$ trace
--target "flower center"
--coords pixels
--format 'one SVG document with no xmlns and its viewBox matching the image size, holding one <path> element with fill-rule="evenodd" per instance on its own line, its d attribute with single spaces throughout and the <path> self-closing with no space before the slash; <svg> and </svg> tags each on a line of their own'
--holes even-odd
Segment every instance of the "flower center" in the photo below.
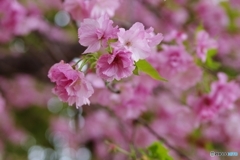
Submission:
<svg viewBox="0 0 240 160">
<path fill-rule="evenodd" d="M 131 42 L 128 41 L 124 44 L 128 47 L 131 46 Z"/>
</svg>

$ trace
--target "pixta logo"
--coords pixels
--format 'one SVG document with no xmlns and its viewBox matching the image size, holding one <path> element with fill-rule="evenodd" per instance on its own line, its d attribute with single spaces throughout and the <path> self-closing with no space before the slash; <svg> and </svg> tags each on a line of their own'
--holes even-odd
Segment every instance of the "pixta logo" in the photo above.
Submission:
<svg viewBox="0 0 240 160">
<path fill-rule="evenodd" d="M 211 151 L 210 154 L 211 157 L 218 156 L 238 156 L 238 152 L 219 152 Z"/>
<path fill-rule="evenodd" d="M 214 157 L 215 156 L 215 152 L 213 151 L 211 151 L 210 154 L 211 157 Z"/>
</svg>

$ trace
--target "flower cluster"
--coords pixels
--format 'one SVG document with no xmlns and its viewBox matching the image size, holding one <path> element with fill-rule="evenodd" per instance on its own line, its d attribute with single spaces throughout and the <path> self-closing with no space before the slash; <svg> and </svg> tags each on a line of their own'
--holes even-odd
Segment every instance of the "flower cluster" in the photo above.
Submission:
<svg viewBox="0 0 240 160">
<path fill-rule="evenodd" d="M 134 24 L 128 31 L 123 28 L 118 28 L 118 26 L 113 27 L 113 21 L 105 14 L 97 18 L 92 18 L 84 19 L 78 30 L 79 43 L 82 45 L 87 47 L 83 54 L 92 54 L 97 56 L 96 65 L 96 72 L 99 77 L 108 82 L 115 80 L 121 80 L 122 78 L 126 78 L 132 75 L 135 68 L 136 68 L 135 63 L 141 59 L 145 59 L 156 52 L 156 47 L 163 39 L 162 33 L 155 34 L 152 28 L 145 30 L 143 24 L 138 22 Z M 70 65 L 62 62 L 54 65 L 49 71 L 48 77 L 50 78 L 52 82 L 56 82 L 56 86 L 53 91 L 62 101 L 66 102 L 70 105 L 76 104 L 77 108 L 84 104 L 90 104 L 88 99 L 93 93 L 93 89 L 88 81 L 84 78 L 84 74 L 82 72 L 74 70 Z M 87 56 L 86 56 L 85 62 L 91 59 Z"/>
<path fill-rule="evenodd" d="M 113 21 L 109 20 L 110 19 L 106 16 L 101 16 L 100 18 L 96 19 L 84 19 L 84 21 L 82 22 L 80 27 L 78 31 L 79 41 L 80 44 L 84 46 L 89 47 L 83 52 L 85 53 L 89 53 L 98 51 L 102 47 L 107 47 L 108 40 L 112 39 L 117 38 L 117 34 L 118 30 L 117 27 L 113 27 Z"/>
<path fill-rule="evenodd" d="M 132 26 L 128 31 L 123 28 L 118 28 L 118 26 L 114 27 L 113 22 L 108 16 L 104 15 L 96 19 L 86 19 L 82 22 L 78 31 L 79 39 L 79 43 L 87 48 L 83 53 L 91 53 L 110 48 L 110 51 L 103 53 L 97 62 L 97 74 L 102 78 L 107 81 L 111 81 L 115 79 L 119 80 L 126 77 L 130 76 L 134 68 L 133 64 L 140 59 L 145 59 L 152 54 L 156 52 L 156 46 L 161 42 L 163 38 L 162 34 L 158 33 L 157 36 L 153 31 L 153 27 L 145 30 L 143 24 L 138 22 L 132 25 Z"/>
</svg>

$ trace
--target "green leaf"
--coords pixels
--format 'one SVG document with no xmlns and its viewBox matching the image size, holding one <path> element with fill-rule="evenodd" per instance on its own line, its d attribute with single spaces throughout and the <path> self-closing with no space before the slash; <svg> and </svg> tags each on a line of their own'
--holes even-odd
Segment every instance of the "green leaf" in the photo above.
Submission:
<svg viewBox="0 0 240 160">
<path fill-rule="evenodd" d="M 215 61 L 215 60 L 212 58 L 216 55 L 217 51 L 216 49 L 209 49 L 207 53 L 207 57 L 206 62 L 207 67 L 214 70 L 216 70 L 222 65 L 220 63 Z"/>
<path fill-rule="evenodd" d="M 196 29 L 197 32 L 204 30 L 203 24 L 200 24 Z"/>
<path fill-rule="evenodd" d="M 240 13 L 237 9 L 233 9 L 228 2 L 222 2 L 221 5 L 225 10 L 226 13 L 229 19 L 228 28 L 229 31 L 235 33 L 233 32 L 237 32 L 238 30 L 238 28 L 235 21 L 237 21 L 235 20 L 239 17 Z"/>
<path fill-rule="evenodd" d="M 112 47 L 109 45 L 107 48 L 107 52 L 110 53 L 114 52 L 113 51 Z"/>
<path fill-rule="evenodd" d="M 138 68 L 137 65 L 133 71 L 134 76 L 135 75 L 139 75 L 138 70 Z"/>
<path fill-rule="evenodd" d="M 153 78 L 154 79 L 162 81 L 167 81 L 167 80 L 160 76 L 157 70 L 154 68 L 152 66 L 148 61 L 144 60 L 140 60 L 135 63 L 135 64 L 138 69 L 138 71 L 141 71 L 147 74 Z"/>
<path fill-rule="evenodd" d="M 207 56 L 212 57 L 216 55 L 217 54 L 217 50 L 215 49 L 209 49 L 207 53 Z"/>
<path fill-rule="evenodd" d="M 159 142 L 154 142 L 152 145 L 147 148 L 147 156 L 152 159 L 161 160 L 173 160 L 173 158 L 168 154 L 168 150 Z"/>
</svg>

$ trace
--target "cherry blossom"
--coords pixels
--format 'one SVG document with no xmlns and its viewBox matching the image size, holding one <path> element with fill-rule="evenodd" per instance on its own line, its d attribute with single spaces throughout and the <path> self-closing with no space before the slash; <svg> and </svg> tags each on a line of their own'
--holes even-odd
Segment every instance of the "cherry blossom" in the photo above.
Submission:
<svg viewBox="0 0 240 160">
<path fill-rule="evenodd" d="M 90 104 L 89 98 L 93 93 L 94 92 L 91 84 L 85 78 L 83 73 L 79 71 L 75 70 L 68 64 L 66 64 L 62 61 L 58 63 L 54 65 L 53 65 L 49 71 L 48 76 L 51 80 L 51 81 L 56 83 L 56 87 L 53 89 L 53 93 L 54 93 L 59 96 L 60 99 L 65 102 L 68 102 L 69 105 L 73 105 L 75 102 L 77 107 L 81 107 L 84 104 Z"/>
<path fill-rule="evenodd" d="M 97 62 L 97 74 L 102 78 L 108 81 L 111 81 L 115 79 L 118 80 L 125 78 L 131 75 L 132 75 L 132 71 L 134 70 L 133 61 L 131 57 L 131 53 L 127 51 L 123 50 L 114 50 L 112 54 L 105 54 L 101 56 Z"/>
<path fill-rule="evenodd" d="M 128 30 L 123 29 L 125 28 L 120 28 L 118 34 L 118 43 L 117 41 L 114 45 L 113 43 L 113 47 L 120 47 L 118 48 L 124 47 L 124 48 L 132 53 L 132 57 L 134 61 L 138 61 L 140 59 L 144 59 L 148 57 L 152 54 L 154 53 L 154 47 L 161 42 L 163 38 L 162 34 L 158 33 L 156 36 L 153 32 L 153 28 L 150 28 L 147 30 L 144 29 L 144 25 L 142 23 L 136 22 L 136 23 L 132 25 L 132 27 Z"/>
<path fill-rule="evenodd" d="M 200 31 L 199 33 L 198 31 L 197 38 L 197 44 L 196 48 L 197 52 L 197 56 L 204 62 L 206 61 L 207 55 L 207 51 L 210 49 L 216 49 L 217 47 L 217 42 L 213 39 L 210 38 L 208 33 L 205 31 Z"/>
<path fill-rule="evenodd" d="M 97 19 L 84 19 L 84 20 L 81 24 L 79 29 L 78 30 L 79 43 L 84 46 L 89 47 L 83 52 L 85 53 L 89 53 L 98 51 L 101 47 L 102 46 L 106 47 L 107 46 L 107 42 L 109 39 L 113 39 L 116 38 L 117 31 L 118 31 L 117 27 L 113 27 L 113 21 L 108 19 L 110 18 L 105 15 Z"/>
</svg>

